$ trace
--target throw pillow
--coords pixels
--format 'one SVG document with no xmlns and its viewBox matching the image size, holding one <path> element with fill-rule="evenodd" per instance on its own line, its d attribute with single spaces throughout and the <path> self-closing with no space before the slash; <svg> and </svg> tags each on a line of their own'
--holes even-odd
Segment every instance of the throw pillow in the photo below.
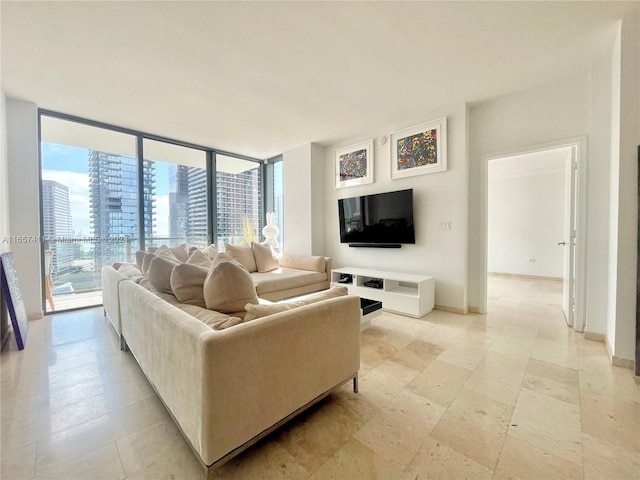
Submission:
<svg viewBox="0 0 640 480">
<path fill-rule="evenodd" d="M 138 267 L 139 270 L 142 271 L 142 267 L 144 256 L 148 253 L 141 250 L 139 250 L 135 252 L 136 263 Z"/>
<path fill-rule="evenodd" d="M 283 267 L 320 272 L 320 273 L 325 272 L 326 265 L 325 262 L 325 257 L 319 256 L 285 254 L 279 259 L 279 265 Z"/>
<path fill-rule="evenodd" d="M 206 308 L 203 291 L 203 285 L 209 271 L 209 269 L 195 264 L 185 263 L 174 266 L 170 275 L 170 286 L 173 293 L 180 303 L 188 304 Z"/>
<path fill-rule="evenodd" d="M 147 275 L 148 270 L 151 262 L 155 257 L 156 259 L 156 254 L 151 252 L 149 252 L 144 254 L 142 266 L 141 272 L 142 270 L 143 275 Z"/>
<path fill-rule="evenodd" d="M 142 276 L 142 272 L 138 269 L 136 265 L 127 263 L 121 263 L 117 269 L 120 273 L 127 277 L 131 279 L 137 279 Z"/>
<path fill-rule="evenodd" d="M 186 262 L 188 258 L 188 250 L 186 244 L 181 244 L 181 245 L 174 247 L 169 248 L 169 249 L 174 256 L 181 262 Z"/>
<path fill-rule="evenodd" d="M 231 245 L 225 242 L 225 253 L 234 259 L 246 268 L 250 272 L 256 272 L 258 271 L 255 259 L 251 247 L 245 246 L 239 246 Z"/>
<path fill-rule="evenodd" d="M 180 265 L 179 261 L 168 258 L 159 255 L 151 260 L 147 273 L 147 276 L 152 285 L 159 291 L 167 293 L 173 294 L 170 281 L 171 274 L 173 269 L 176 265 Z"/>
<path fill-rule="evenodd" d="M 245 304 L 245 310 L 247 313 L 244 318 L 245 322 L 278 313 L 307 305 L 303 302 L 297 301 L 293 302 L 267 305 L 261 305 Z"/>
<path fill-rule="evenodd" d="M 267 272 L 275 270 L 279 268 L 278 260 L 273 256 L 272 248 L 268 245 L 263 245 L 253 242 L 252 243 L 252 249 L 256 264 L 257 271 L 261 273 Z"/>
<path fill-rule="evenodd" d="M 230 313 L 242 311 L 247 303 L 255 304 L 259 303 L 254 284 L 251 276 L 244 267 L 241 266 L 227 255 L 220 253 L 216 257 L 208 273 L 204 283 L 203 290 L 206 308 L 224 313 Z"/>
<path fill-rule="evenodd" d="M 205 253 L 200 250 L 195 250 L 197 251 L 193 252 L 186 262 L 187 264 L 196 265 L 209 269 L 212 263 L 212 261 Z"/>
<path fill-rule="evenodd" d="M 218 253 L 218 252 L 217 248 L 215 244 L 210 244 L 210 245 L 203 249 L 202 248 L 203 253 L 204 253 L 213 261 Z"/>
</svg>

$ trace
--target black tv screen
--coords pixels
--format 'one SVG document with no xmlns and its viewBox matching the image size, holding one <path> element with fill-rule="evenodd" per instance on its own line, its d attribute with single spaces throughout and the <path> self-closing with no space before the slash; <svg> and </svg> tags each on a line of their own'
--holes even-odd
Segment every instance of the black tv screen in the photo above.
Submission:
<svg viewBox="0 0 640 480">
<path fill-rule="evenodd" d="M 341 243 L 346 243 L 356 246 L 369 246 L 403 244 L 415 244 L 415 235 L 413 217 L 413 189 L 347 198 L 338 200 L 340 236 Z"/>
</svg>

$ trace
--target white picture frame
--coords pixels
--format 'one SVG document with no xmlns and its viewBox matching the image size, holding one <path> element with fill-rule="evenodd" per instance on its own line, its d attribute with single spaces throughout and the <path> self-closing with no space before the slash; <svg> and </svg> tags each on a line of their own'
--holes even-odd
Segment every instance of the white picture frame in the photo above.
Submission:
<svg viewBox="0 0 640 480">
<path fill-rule="evenodd" d="M 399 179 L 419 175 L 447 171 L 446 132 L 446 116 L 434 120 L 395 132 L 390 135 L 391 160 L 391 179 Z"/>
<path fill-rule="evenodd" d="M 374 182 L 374 155 L 373 138 L 362 142 L 338 149 L 334 150 L 335 180 L 336 189 L 366 184 L 370 184 Z"/>
</svg>

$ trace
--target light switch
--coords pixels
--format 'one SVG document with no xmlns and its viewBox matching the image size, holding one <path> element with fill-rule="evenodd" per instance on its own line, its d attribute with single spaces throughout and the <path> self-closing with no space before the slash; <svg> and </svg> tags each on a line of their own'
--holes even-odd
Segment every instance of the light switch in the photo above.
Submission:
<svg viewBox="0 0 640 480">
<path fill-rule="evenodd" d="M 451 222 L 440 222 L 439 225 L 439 229 L 442 230 L 451 230 Z"/>
</svg>

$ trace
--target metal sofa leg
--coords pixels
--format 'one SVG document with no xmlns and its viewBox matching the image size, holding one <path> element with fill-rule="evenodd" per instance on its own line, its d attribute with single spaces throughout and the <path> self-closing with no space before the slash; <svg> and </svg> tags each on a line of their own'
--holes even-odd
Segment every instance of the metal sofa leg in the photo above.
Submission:
<svg viewBox="0 0 640 480">
<path fill-rule="evenodd" d="M 358 393 L 358 374 L 357 372 L 355 376 L 353 379 L 353 391 L 354 393 Z"/>
</svg>

